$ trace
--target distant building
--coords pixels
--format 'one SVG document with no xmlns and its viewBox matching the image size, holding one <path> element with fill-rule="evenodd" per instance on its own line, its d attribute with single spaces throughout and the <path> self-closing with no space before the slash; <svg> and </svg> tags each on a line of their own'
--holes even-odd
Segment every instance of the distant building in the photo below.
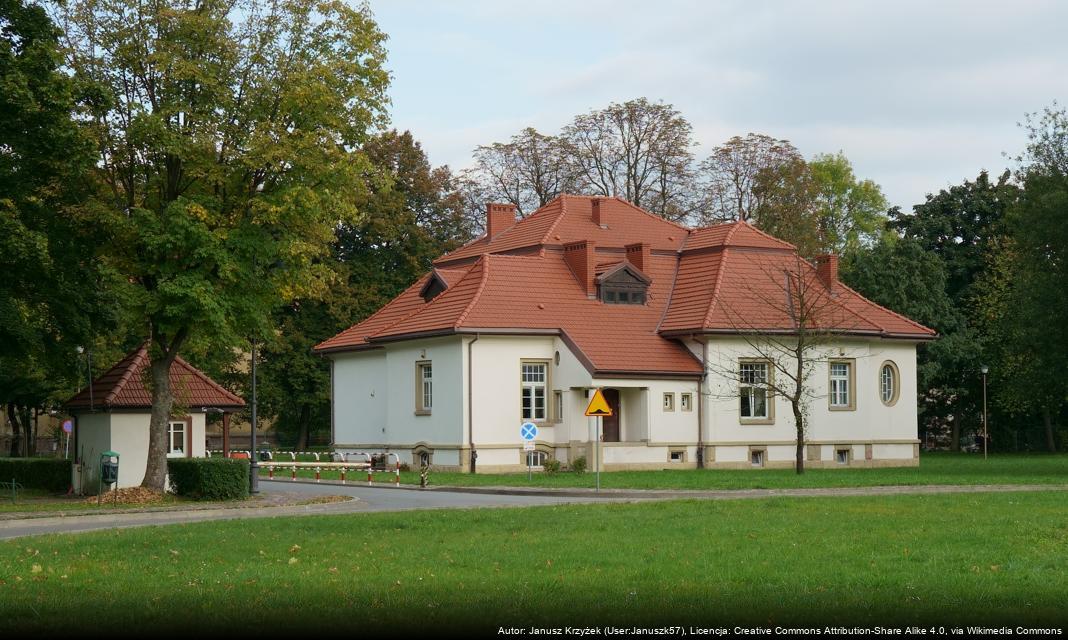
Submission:
<svg viewBox="0 0 1068 640">
<path fill-rule="evenodd" d="M 785 295 L 779 281 L 791 271 L 818 278 L 829 307 L 825 328 L 834 334 L 809 385 L 817 398 L 811 402 L 805 451 L 808 466 L 917 465 L 916 344 L 933 338 L 935 332 L 869 301 L 837 281 L 837 258 L 824 255 L 814 264 L 798 259 L 795 248 L 743 222 L 690 229 L 655 216 L 622 200 L 563 195 L 518 222 L 512 205 L 488 205 L 485 236 L 435 260 L 434 269 L 370 317 L 315 347 L 332 361 L 333 441 L 339 450 L 394 451 L 413 463 L 427 462 L 442 469 L 489 472 L 522 470 L 527 463 L 518 429 L 524 421 L 538 424 L 536 463 L 552 457 L 566 463 L 582 455 L 593 465 L 594 422 L 583 415 L 592 389 L 602 388 L 615 416 L 603 419 L 604 470 L 695 467 L 783 467 L 793 465 L 795 430 L 790 404 L 765 386 L 775 369 L 752 350 L 740 327 L 788 336 L 792 326 L 775 303 Z"/>
<path fill-rule="evenodd" d="M 65 403 L 64 407 L 74 418 L 73 451 L 87 490 L 94 489 L 99 473 L 97 467 L 101 453 L 112 450 L 121 454 L 118 487 L 139 486 L 143 480 L 147 463 L 151 409 L 151 394 L 145 382 L 150 373 L 150 363 L 147 345 L 142 345 L 93 381 L 91 386 L 84 389 Z M 228 423 L 229 413 L 243 409 L 245 402 L 240 397 L 228 391 L 178 356 L 170 367 L 170 382 L 179 412 L 169 418 L 167 438 L 168 457 L 204 457 L 206 453 L 206 412 L 221 412 Z"/>
</svg>

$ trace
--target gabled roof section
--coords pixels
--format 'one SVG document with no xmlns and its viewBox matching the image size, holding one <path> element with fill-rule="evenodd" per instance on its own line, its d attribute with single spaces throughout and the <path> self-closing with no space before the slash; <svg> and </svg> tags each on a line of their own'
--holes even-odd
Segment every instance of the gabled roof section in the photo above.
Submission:
<svg viewBox="0 0 1068 640">
<path fill-rule="evenodd" d="M 687 228 L 649 213 L 619 198 L 568 195 L 563 194 L 490 240 L 485 235 L 452 252 L 435 260 L 435 265 L 446 265 L 472 261 L 485 253 L 497 254 L 514 252 L 524 249 L 542 250 L 546 247 L 558 247 L 570 242 L 589 240 L 601 247 L 621 248 L 629 244 L 645 242 L 650 244 L 652 250 L 679 250 L 690 232 Z M 595 200 L 608 221 L 605 227 L 593 221 L 593 204 Z"/>
<path fill-rule="evenodd" d="M 147 342 L 130 353 L 119 362 L 92 382 L 92 408 L 107 411 L 114 409 L 147 409 L 151 407 L 151 393 L 144 383 L 150 364 Z M 172 391 L 178 404 L 191 410 L 205 407 L 227 409 L 236 409 L 245 406 L 244 400 L 220 385 L 180 357 L 176 357 L 170 368 L 170 380 Z M 89 386 L 64 403 L 64 407 L 71 409 L 87 409 L 91 407 Z"/>
<path fill-rule="evenodd" d="M 646 284 L 650 283 L 651 279 L 635 266 L 626 260 L 616 262 L 598 265 L 595 271 L 597 283 L 602 283 L 610 279 L 617 274 L 624 272 L 628 273 L 636 279 Z"/>
<path fill-rule="evenodd" d="M 776 238 L 762 231 L 744 221 L 716 225 L 694 229 L 689 235 L 683 250 L 688 251 L 729 246 L 796 251 L 796 246 Z"/>
</svg>

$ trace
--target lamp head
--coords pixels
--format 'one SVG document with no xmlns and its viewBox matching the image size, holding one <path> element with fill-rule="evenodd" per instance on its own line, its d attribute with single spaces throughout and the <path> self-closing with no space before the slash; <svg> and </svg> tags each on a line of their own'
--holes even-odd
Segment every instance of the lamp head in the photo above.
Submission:
<svg viewBox="0 0 1068 640">
<path fill-rule="evenodd" d="M 82 346 L 78 346 L 77 345 L 76 350 L 79 355 L 84 353 L 84 347 Z"/>
<path fill-rule="evenodd" d="M 981 372 L 983 375 L 987 375 L 989 371 L 989 367 L 986 365 L 982 365 L 981 368 Z"/>
</svg>

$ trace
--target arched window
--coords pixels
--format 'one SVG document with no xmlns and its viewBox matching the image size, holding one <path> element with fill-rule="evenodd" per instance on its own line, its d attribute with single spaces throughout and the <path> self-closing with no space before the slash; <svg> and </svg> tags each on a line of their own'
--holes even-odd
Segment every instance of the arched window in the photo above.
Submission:
<svg viewBox="0 0 1068 640">
<path fill-rule="evenodd" d="M 889 406 L 893 406 L 896 402 L 899 395 L 900 379 L 898 368 L 892 361 L 886 361 L 880 366 L 879 373 L 879 390 L 880 398 L 884 405 Z"/>
</svg>

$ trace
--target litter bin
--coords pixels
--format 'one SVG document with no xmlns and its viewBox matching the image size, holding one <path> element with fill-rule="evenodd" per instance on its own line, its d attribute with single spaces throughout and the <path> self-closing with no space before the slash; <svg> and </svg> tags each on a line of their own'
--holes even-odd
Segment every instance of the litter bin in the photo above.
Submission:
<svg viewBox="0 0 1068 640">
<path fill-rule="evenodd" d="M 114 451 L 107 451 L 101 454 L 100 464 L 101 484 L 108 485 L 117 483 L 118 479 L 120 454 Z"/>
</svg>

